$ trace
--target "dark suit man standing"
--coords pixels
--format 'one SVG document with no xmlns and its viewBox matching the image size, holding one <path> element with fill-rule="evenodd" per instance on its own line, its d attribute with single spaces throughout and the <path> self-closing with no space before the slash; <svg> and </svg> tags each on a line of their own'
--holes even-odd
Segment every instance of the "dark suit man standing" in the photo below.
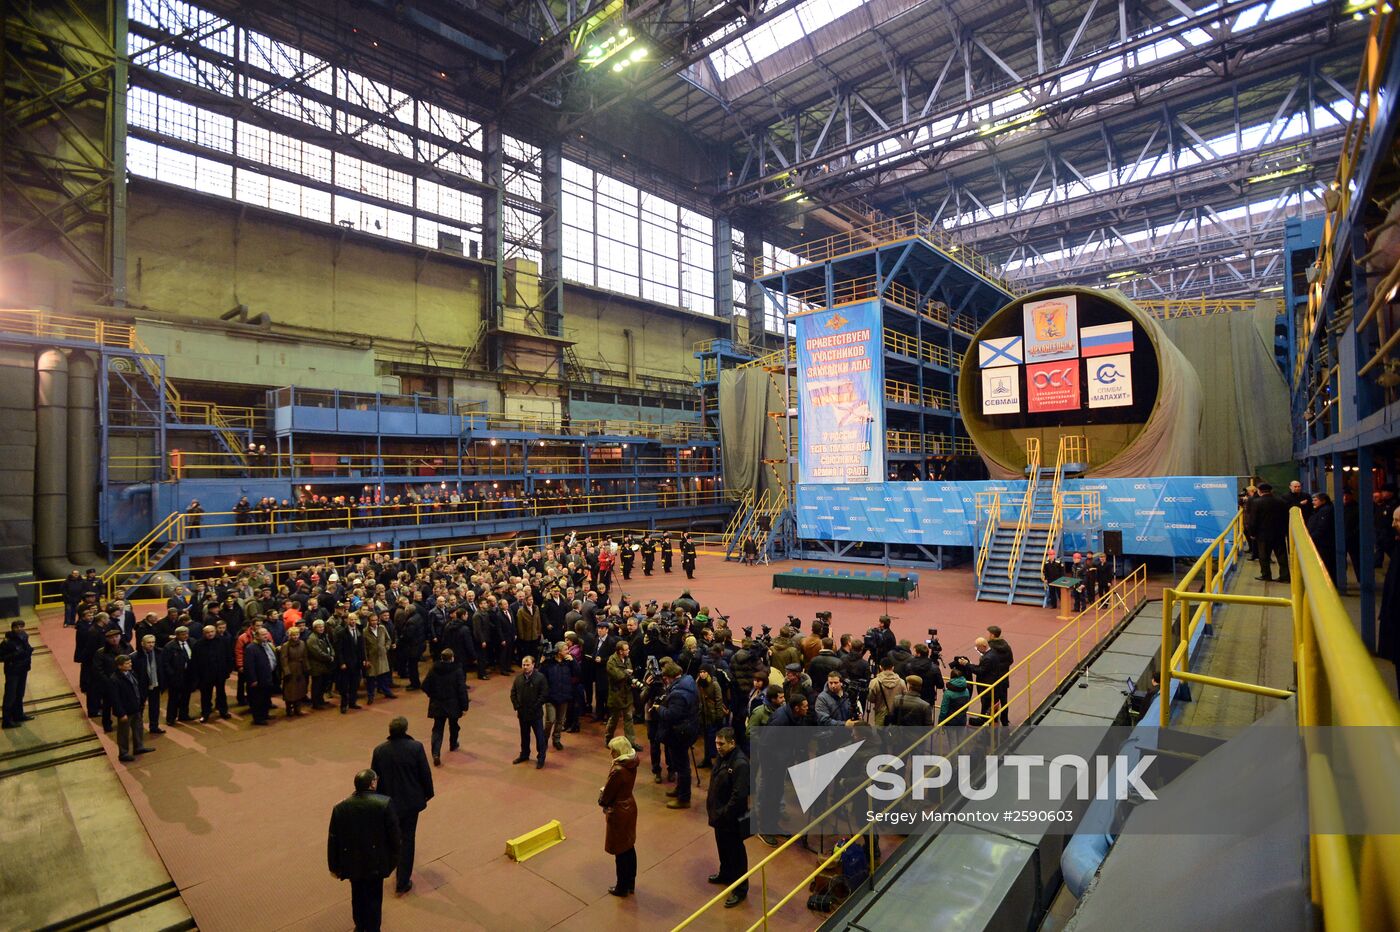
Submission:
<svg viewBox="0 0 1400 932">
<path fill-rule="evenodd" d="M 340 697 L 340 710 L 343 715 L 350 709 L 358 709 L 359 705 L 356 701 L 361 672 L 365 657 L 364 640 L 355 615 L 346 616 L 344 627 L 338 629 L 334 637 L 334 652 L 338 669 L 336 688 Z"/>
<path fill-rule="evenodd" d="M 3 724 L 5 728 L 19 727 L 21 723 L 33 718 L 24 712 L 23 701 L 33 650 L 29 643 L 23 620 L 15 620 L 0 645 L 0 660 L 3 664 L 5 676 L 3 702 L 0 708 L 3 713 Z"/>
<path fill-rule="evenodd" d="M 725 727 L 718 732 L 715 738 L 717 753 L 706 803 L 708 822 L 714 832 L 719 861 L 719 871 L 707 878 L 711 884 L 728 885 L 742 877 L 748 871 L 747 854 L 744 842 L 748 834 L 748 803 L 750 780 L 749 762 L 743 752 L 737 747 L 733 728 Z M 738 906 L 747 897 L 748 885 L 746 880 L 737 886 L 724 903 L 726 909 Z"/>
<path fill-rule="evenodd" d="M 142 735 L 141 702 L 139 685 L 131 672 L 132 664 L 130 658 L 124 654 L 119 656 L 111 684 L 111 702 L 117 721 L 119 760 L 125 762 L 135 761 L 135 755 L 147 753 L 153 749 L 145 748 Z"/>
<path fill-rule="evenodd" d="M 686 573 L 688 579 L 694 579 L 694 572 L 696 565 L 696 546 L 691 540 L 688 533 L 682 535 L 680 546 L 682 558 L 682 567 Z"/>
<path fill-rule="evenodd" d="M 247 680 L 248 703 L 254 725 L 268 725 L 278 661 L 271 635 L 265 628 L 257 628 L 251 641 L 245 648 L 245 663 L 244 670 Z"/>
<path fill-rule="evenodd" d="M 388 739 L 376 748 L 372 756 L 372 768 L 379 778 L 378 791 L 388 797 L 400 829 L 401 844 L 397 864 L 396 895 L 402 896 L 411 890 L 418 817 L 434 794 L 432 775 L 422 744 L 408 735 L 408 720 L 403 717 L 396 717 L 390 722 Z"/>
<path fill-rule="evenodd" d="M 189 711 L 189 702 L 192 689 L 192 648 L 188 640 L 189 632 L 187 626 L 179 626 L 175 632 L 175 639 L 167 643 L 161 654 L 161 678 L 167 692 L 166 725 L 173 725 L 177 722 L 188 722 L 192 720 Z"/>
<path fill-rule="evenodd" d="M 193 646 L 194 675 L 200 691 L 200 723 L 207 723 L 216 710 L 222 718 L 229 719 L 225 684 L 231 670 L 226 642 L 218 636 L 215 626 L 205 626 L 203 635 Z"/>
<path fill-rule="evenodd" d="M 1286 544 L 1288 529 L 1288 504 L 1273 495 L 1273 486 L 1268 483 L 1261 483 L 1258 487 L 1260 494 L 1250 502 L 1246 518 L 1250 528 L 1258 543 L 1261 575 L 1256 578 L 1265 581 L 1272 581 L 1271 559 L 1276 557 L 1279 565 L 1279 581 L 1284 582 L 1289 580 Z"/>
<path fill-rule="evenodd" d="M 356 773 L 354 794 L 337 804 L 332 811 L 328 836 L 328 867 L 333 876 L 351 882 L 353 922 L 357 932 L 380 932 L 382 919 L 383 881 L 396 868 L 401 842 L 400 831 L 388 797 L 376 793 L 377 776 L 372 769 Z"/>
<path fill-rule="evenodd" d="M 537 750 L 536 769 L 544 768 L 546 753 L 543 716 L 544 706 L 548 699 L 548 684 L 543 674 L 536 670 L 533 656 L 526 656 L 522 661 L 522 671 L 514 680 L 511 691 L 511 702 L 517 714 L 520 730 L 521 752 L 513 762 L 517 764 L 528 762 L 530 754 L 530 738 L 533 733 Z"/>
<path fill-rule="evenodd" d="M 663 572 L 669 575 L 672 571 L 673 551 L 671 540 L 668 532 L 663 532 L 660 544 L 660 551 L 662 560 Z"/>
</svg>

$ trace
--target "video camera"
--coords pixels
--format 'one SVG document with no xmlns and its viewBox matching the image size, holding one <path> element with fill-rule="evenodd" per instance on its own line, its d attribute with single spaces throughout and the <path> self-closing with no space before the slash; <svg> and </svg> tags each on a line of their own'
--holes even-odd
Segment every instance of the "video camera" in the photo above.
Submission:
<svg viewBox="0 0 1400 932">
<path fill-rule="evenodd" d="M 800 633 L 802 625 L 802 621 L 798 616 L 788 615 L 788 626 L 792 628 L 795 633 Z M 767 630 L 767 626 L 765 626 L 765 631 Z"/>
<path fill-rule="evenodd" d="M 938 638 L 938 629 L 930 627 L 927 631 L 928 636 L 925 640 L 925 644 L 929 649 L 931 657 L 935 662 L 941 662 L 941 644 Z"/>
</svg>

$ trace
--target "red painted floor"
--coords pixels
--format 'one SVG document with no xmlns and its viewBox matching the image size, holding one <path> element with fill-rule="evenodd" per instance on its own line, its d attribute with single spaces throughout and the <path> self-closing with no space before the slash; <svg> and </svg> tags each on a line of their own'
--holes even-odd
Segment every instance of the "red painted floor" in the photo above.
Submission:
<svg viewBox="0 0 1400 932">
<path fill-rule="evenodd" d="M 604 824 L 595 799 L 609 767 L 600 725 L 587 723 L 542 769 L 510 765 L 519 743 L 506 678 L 498 677 L 474 687 L 472 710 L 464 720 L 464 751 L 444 756 L 444 767 L 433 770 L 438 793 L 419 823 L 415 890 L 403 899 L 386 898 L 385 929 L 671 929 L 718 890 L 704 882 L 717 865 L 700 790 L 690 811 L 665 810 L 664 786 L 638 781 L 638 896 L 621 900 L 606 894 L 614 868 L 602 849 Z M 147 740 L 159 750 L 130 766 L 116 762 L 112 741 L 103 741 L 160 855 L 202 930 L 342 930 L 351 928 L 348 887 L 325 871 L 325 834 L 330 808 L 350 792 L 353 773 L 366 765 L 393 715 L 408 715 L 412 734 L 427 743 L 429 728 L 421 695 L 400 690 L 399 698 L 344 716 L 330 710 L 254 730 L 242 714 L 227 722 L 182 726 Z M 789 613 L 803 617 L 805 629 L 818 609 L 832 609 L 836 632 L 864 633 L 886 609 L 882 602 L 772 593 L 770 567 L 745 567 L 703 555 L 693 583 L 680 572 L 644 578 L 638 570 L 624 591 L 644 598 L 673 599 L 687 586 L 698 601 L 731 616 L 731 626 L 784 624 Z M 920 640 L 929 626 L 938 627 L 946 656 L 968 652 L 987 624 L 1000 624 L 1019 659 L 1043 642 L 1061 625 L 1053 611 L 974 602 L 969 571 L 921 572 L 922 595 L 888 605 L 897 637 Z M 521 865 L 504 857 L 504 841 L 552 819 L 562 821 L 567 840 Z M 816 864 L 815 856 L 794 848 L 767 871 L 774 899 L 792 889 Z M 758 918 L 761 896 L 756 882 L 746 905 L 734 910 L 715 909 L 693 928 L 746 928 Z M 71 683 L 78 679 L 59 614 L 47 612 L 40 623 Z M 803 892 L 769 923 L 776 929 L 815 929 L 821 917 L 807 911 Z M 771 851 L 756 838 L 749 841 L 751 866 Z M 1049 676 L 1033 690 L 1037 698 L 1051 689 Z"/>
</svg>

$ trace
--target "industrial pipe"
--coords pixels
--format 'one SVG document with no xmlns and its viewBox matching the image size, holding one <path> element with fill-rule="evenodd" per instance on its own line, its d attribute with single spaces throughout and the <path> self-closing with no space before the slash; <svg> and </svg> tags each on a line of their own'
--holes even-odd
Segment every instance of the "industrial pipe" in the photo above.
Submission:
<svg viewBox="0 0 1400 932">
<path fill-rule="evenodd" d="M 35 522 L 34 549 L 36 569 L 43 578 L 64 578 L 74 569 L 85 569 L 68 563 L 67 546 L 68 382 L 68 363 L 62 352 L 51 348 L 40 353 L 37 363 L 36 441 L 34 518 Z"/>
<path fill-rule="evenodd" d="M 68 359 L 68 414 L 67 497 L 68 503 L 67 552 L 71 561 L 80 565 L 94 566 L 106 562 L 98 554 L 97 487 L 98 469 L 95 367 L 91 356 L 84 352 L 73 352 Z"/>
</svg>

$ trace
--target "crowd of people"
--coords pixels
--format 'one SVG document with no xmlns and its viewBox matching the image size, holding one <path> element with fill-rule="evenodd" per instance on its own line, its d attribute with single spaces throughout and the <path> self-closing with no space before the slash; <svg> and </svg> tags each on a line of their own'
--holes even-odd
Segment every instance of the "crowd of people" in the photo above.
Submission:
<svg viewBox="0 0 1400 932">
<path fill-rule="evenodd" d="M 1274 581 L 1274 563 L 1277 563 L 1278 581 L 1288 581 L 1290 577 L 1287 550 L 1289 511 L 1295 507 L 1300 510 L 1309 536 L 1334 581 L 1337 573 L 1336 509 L 1331 495 L 1326 492 L 1307 493 L 1299 480 L 1293 480 L 1284 494 L 1276 494 L 1271 483 L 1259 480 L 1250 484 L 1239 498 L 1244 514 L 1244 531 L 1250 557 L 1260 563 L 1260 581 Z M 1397 541 L 1394 522 L 1397 506 L 1396 487 L 1387 484 L 1378 488 L 1372 495 L 1372 525 L 1376 569 L 1380 568 Z M 1354 574 L 1360 580 L 1360 504 L 1351 488 L 1343 493 L 1343 515 L 1345 552 Z"/>
<path fill-rule="evenodd" d="M 186 507 L 186 532 L 196 539 L 208 528 L 233 526 L 236 536 L 420 524 L 456 523 L 527 516 L 577 514 L 634 508 L 641 501 L 661 508 L 682 506 L 692 494 L 664 482 L 648 482 L 628 496 L 626 487 L 613 489 L 597 482 L 590 491 L 560 481 L 537 484 L 527 491 L 521 483 L 480 482 L 405 487 L 401 494 L 361 494 L 318 491 L 309 486 L 301 488 L 296 498 L 239 498 L 218 521 L 205 522 L 208 511 L 197 498 Z"/>
<path fill-rule="evenodd" d="M 976 642 L 976 658 L 956 657 L 945 667 L 935 633 L 919 644 L 895 638 L 888 616 L 863 636 L 831 636 L 830 613 L 821 613 L 804 636 L 795 617 L 778 632 L 731 629 L 728 619 L 701 606 L 686 590 L 670 602 L 638 601 L 621 593 L 639 561 L 644 574 L 672 572 L 672 540 L 666 534 L 608 540 L 572 535 L 548 546 L 490 547 L 468 556 L 420 560 L 374 554 L 349 562 L 313 562 L 275 578 L 258 566 L 175 590 L 161 611 L 137 616 L 122 592 L 106 602 L 94 573 L 64 582 L 87 713 L 116 735 L 123 762 L 152 750 L 145 735 L 231 717 L 231 709 L 243 705 L 253 726 L 269 725 L 278 695 L 284 716 L 338 707 L 341 714 L 412 691 L 425 693 L 433 733 L 426 755 L 436 767 L 459 746 L 462 716 L 470 709 L 469 677 L 511 676 L 510 700 L 520 727 L 518 763 L 543 767 L 586 717 L 601 725 L 612 758 L 609 785 L 598 801 L 609 817 L 609 851 L 617 857 L 616 896 L 628 895 L 635 886 L 635 857 L 626 823 L 631 781 L 648 769 L 654 783 L 667 785 L 667 808 L 690 808 L 694 773 L 712 769 L 707 806 L 721 867 L 713 882 L 732 885 L 748 870 L 739 819 L 747 804 L 746 752 L 756 728 L 867 722 L 883 725 L 965 724 L 971 718 L 1007 724 L 1005 675 L 1013 665 L 1012 649 L 995 626 Z M 689 577 L 695 569 L 695 545 L 682 533 L 675 548 Z M 412 821 L 398 812 L 399 849 L 412 851 Z M 357 795 L 386 795 L 381 768 L 372 767 L 381 782 L 357 789 Z M 400 872 L 399 889 L 411 882 L 411 852 Z M 747 887 L 739 885 L 725 905 L 743 903 Z M 727 786 L 732 798 L 715 802 L 715 785 Z"/>
</svg>

